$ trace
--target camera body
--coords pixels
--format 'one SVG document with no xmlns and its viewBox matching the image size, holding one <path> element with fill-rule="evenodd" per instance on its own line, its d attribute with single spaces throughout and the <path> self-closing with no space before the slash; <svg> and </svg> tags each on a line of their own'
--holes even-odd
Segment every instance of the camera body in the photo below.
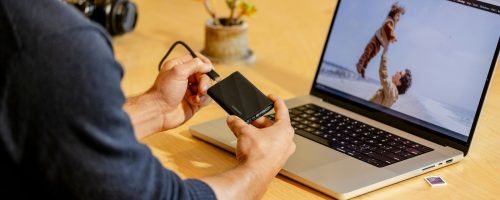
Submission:
<svg viewBox="0 0 500 200">
<path fill-rule="evenodd" d="M 110 34 L 114 36 L 123 34 L 131 31 L 135 28 L 138 16 L 137 12 L 137 8 L 136 4 L 128 0 L 66 0 L 67 3 L 73 5 L 85 15 L 90 19 L 102 25 Z"/>
</svg>

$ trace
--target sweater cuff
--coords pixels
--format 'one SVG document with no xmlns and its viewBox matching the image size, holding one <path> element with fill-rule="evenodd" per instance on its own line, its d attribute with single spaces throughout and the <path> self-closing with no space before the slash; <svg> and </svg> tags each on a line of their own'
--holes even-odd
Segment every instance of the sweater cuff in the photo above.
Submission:
<svg viewBox="0 0 500 200">
<path fill-rule="evenodd" d="M 212 200 L 216 200 L 216 197 L 214 192 L 210 187 L 209 185 L 204 182 L 197 179 L 188 179 L 184 181 L 188 189 L 191 193 L 190 196 L 195 198 L 194 199 Z"/>
</svg>

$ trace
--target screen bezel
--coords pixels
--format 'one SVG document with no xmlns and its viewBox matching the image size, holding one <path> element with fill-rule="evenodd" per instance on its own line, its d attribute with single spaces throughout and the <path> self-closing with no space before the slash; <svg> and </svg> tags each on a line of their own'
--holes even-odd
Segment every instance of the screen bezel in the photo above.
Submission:
<svg viewBox="0 0 500 200">
<path fill-rule="evenodd" d="M 311 87 L 310 94 L 319 97 L 325 101 L 340 107 L 370 118 L 409 133 L 445 146 L 449 146 L 462 151 L 466 156 L 470 146 L 474 135 L 476 126 L 482 110 L 484 102 L 497 61 L 500 48 L 500 37 L 490 67 L 480 99 L 467 141 L 463 141 L 423 126 L 388 114 L 365 105 L 361 104 L 338 95 L 333 94 L 317 88 L 317 79 L 327 47 L 339 8 L 343 0 L 338 0 L 326 39 L 316 72 L 314 80 Z"/>
</svg>

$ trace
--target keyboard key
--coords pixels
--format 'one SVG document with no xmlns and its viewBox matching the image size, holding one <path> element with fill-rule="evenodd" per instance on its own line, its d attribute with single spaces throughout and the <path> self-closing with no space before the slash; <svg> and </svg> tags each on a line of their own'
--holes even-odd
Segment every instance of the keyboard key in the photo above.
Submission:
<svg viewBox="0 0 500 200">
<path fill-rule="evenodd" d="M 315 122 L 319 120 L 319 118 L 312 116 L 308 118 L 307 119 L 314 122 Z"/>
<path fill-rule="evenodd" d="M 392 146 L 397 147 L 398 145 L 398 143 L 393 141 L 389 141 L 391 142 L 386 143 Z"/>
<path fill-rule="evenodd" d="M 386 153 L 388 154 L 383 154 L 386 156 L 394 160 L 399 161 L 405 160 L 405 158 L 396 154 L 392 153 Z"/>
<path fill-rule="evenodd" d="M 314 133 L 312 132 L 316 131 L 316 129 L 311 127 L 307 127 L 303 130 L 310 133 Z"/>
<path fill-rule="evenodd" d="M 407 148 L 405 149 L 408 153 L 409 152 L 413 154 L 418 155 L 422 154 L 423 153 L 418 150 L 413 148 Z"/>
<path fill-rule="evenodd" d="M 414 142 L 408 141 L 410 140 L 403 139 L 401 142 L 402 144 L 406 145 L 410 145 Z"/>
<path fill-rule="evenodd" d="M 304 113 L 303 113 L 299 115 L 300 117 L 305 118 L 311 117 L 309 116 L 311 115 Z"/>
<path fill-rule="evenodd" d="M 312 123 L 313 122 L 306 120 L 304 120 L 303 119 L 302 124 L 307 125 L 311 125 Z"/>
<path fill-rule="evenodd" d="M 308 109 L 304 111 L 305 113 L 310 114 L 316 113 L 315 112 L 315 111 L 311 109 Z"/>
</svg>

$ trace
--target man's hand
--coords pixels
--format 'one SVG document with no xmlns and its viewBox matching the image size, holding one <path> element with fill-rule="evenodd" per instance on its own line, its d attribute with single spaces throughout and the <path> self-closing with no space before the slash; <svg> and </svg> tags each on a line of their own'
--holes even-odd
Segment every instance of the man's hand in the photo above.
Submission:
<svg viewBox="0 0 500 200">
<path fill-rule="evenodd" d="M 295 145 L 293 142 L 294 130 L 290 123 L 289 113 L 287 108 L 283 101 L 274 95 L 269 95 L 269 98 L 274 102 L 275 108 L 275 122 L 273 122 L 267 118 L 262 117 L 252 123 L 252 125 L 247 124 L 241 119 L 235 116 L 228 117 L 227 124 L 238 140 L 236 151 L 236 157 L 243 165 L 250 165 L 257 168 L 262 168 L 258 171 L 269 171 L 269 175 L 275 176 L 283 166 L 287 159 L 295 151 Z"/>
<path fill-rule="evenodd" d="M 158 97 L 160 107 L 161 107 L 164 114 L 162 130 L 166 130 L 174 128 L 182 124 L 193 116 L 200 108 L 209 104 L 211 100 L 207 94 L 207 90 L 211 85 L 211 80 L 205 73 L 209 72 L 214 67 L 209 60 L 200 54 L 198 54 L 198 58 L 193 58 L 189 55 L 173 59 L 166 62 L 163 66 L 153 86 L 148 92 L 154 94 Z"/>
<path fill-rule="evenodd" d="M 166 62 L 159 73 L 153 86 L 143 94 L 135 97 L 129 97 L 123 108 L 129 115 L 133 124 L 136 137 L 140 139 L 150 134 L 160 131 L 171 129 L 179 126 L 189 119 L 201 108 L 209 104 L 211 100 L 207 94 L 207 90 L 211 85 L 211 79 L 205 74 L 214 68 L 209 60 L 198 53 L 198 58 L 193 59 L 190 55 L 172 59 Z"/>
<path fill-rule="evenodd" d="M 257 120 L 251 125 L 247 124 L 239 118 L 234 116 L 228 117 L 227 124 L 238 140 L 236 151 L 237 158 L 241 163 L 234 169 L 218 175 L 201 179 L 210 185 L 217 195 L 218 199 L 258 199 L 263 195 L 266 190 L 268 185 L 281 169 L 289 157 L 295 150 L 295 143 L 293 142 L 294 130 L 291 125 L 288 110 L 283 101 L 273 94 L 268 96 L 274 103 L 276 113 L 274 122 L 264 117 Z"/>
</svg>

